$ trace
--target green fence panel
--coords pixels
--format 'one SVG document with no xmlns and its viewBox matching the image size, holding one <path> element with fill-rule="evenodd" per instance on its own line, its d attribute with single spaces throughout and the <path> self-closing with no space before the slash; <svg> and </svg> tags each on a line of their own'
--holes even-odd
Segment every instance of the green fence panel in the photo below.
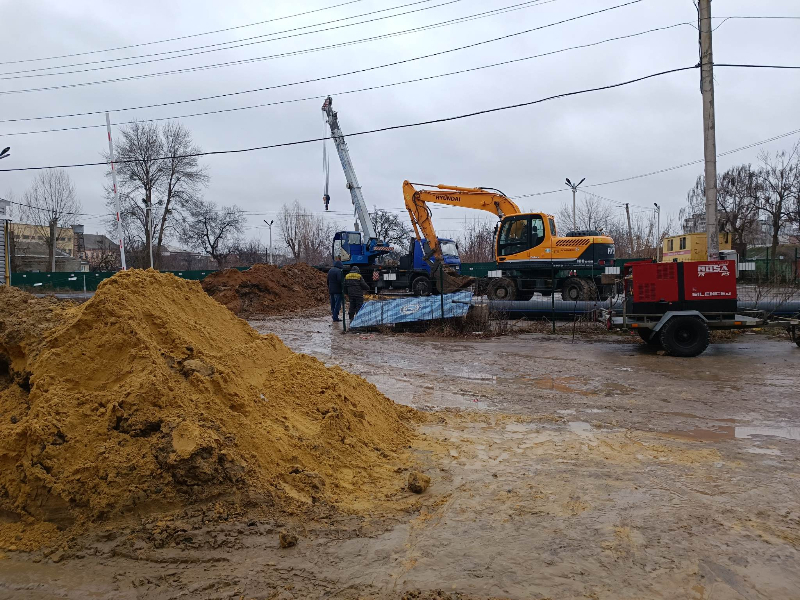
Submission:
<svg viewBox="0 0 800 600">
<path fill-rule="evenodd" d="M 11 285 L 33 293 L 40 291 L 83 291 L 85 286 L 86 291 L 95 291 L 100 282 L 113 276 L 117 272 L 111 271 L 102 272 L 23 272 L 11 274 Z M 212 269 L 201 270 L 163 271 L 188 280 L 200 281 L 210 274 L 217 271 Z M 234 267 L 242 272 L 250 267 Z"/>
<path fill-rule="evenodd" d="M 488 272 L 492 270 L 496 270 L 498 267 L 496 262 L 479 262 L 477 263 L 461 263 L 459 271 L 461 275 L 473 277 L 488 277 Z"/>
</svg>

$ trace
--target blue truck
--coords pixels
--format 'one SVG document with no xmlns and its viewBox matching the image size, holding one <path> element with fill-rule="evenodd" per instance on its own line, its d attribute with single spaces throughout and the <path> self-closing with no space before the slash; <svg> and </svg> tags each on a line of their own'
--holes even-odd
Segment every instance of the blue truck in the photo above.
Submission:
<svg viewBox="0 0 800 600">
<path fill-rule="evenodd" d="M 436 292 L 437 287 L 431 277 L 431 264 L 424 259 L 430 251 L 427 241 L 420 242 L 415 237 L 409 241 L 408 252 L 393 260 L 386 256 L 368 261 L 367 257 L 375 252 L 376 248 L 364 243 L 362 234 L 356 231 L 336 232 L 332 248 L 334 260 L 342 260 L 346 271 L 353 265 L 357 265 L 365 281 L 376 291 L 389 290 L 407 290 L 418 296 L 427 296 Z M 444 264 L 457 272 L 460 268 L 460 260 L 458 246 L 454 240 L 439 238 L 442 250 Z M 387 247 L 380 250 L 388 254 L 396 249 Z"/>
</svg>

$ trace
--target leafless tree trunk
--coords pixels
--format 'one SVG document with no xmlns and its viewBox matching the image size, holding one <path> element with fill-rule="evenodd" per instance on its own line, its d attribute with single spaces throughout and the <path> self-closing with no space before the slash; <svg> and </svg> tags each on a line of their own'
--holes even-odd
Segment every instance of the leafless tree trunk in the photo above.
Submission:
<svg viewBox="0 0 800 600">
<path fill-rule="evenodd" d="M 278 214 L 277 219 L 281 236 L 285 244 L 291 253 L 294 262 L 300 261 L 302 241 L 302 221 L 304 218 L 305 212 L 299 202 L 296 200 L 290 205 L 284 204 L 281 208 Z"/>
<path fill-rule="evenodd" d="M 75 190 L 70 178 L 66 171 L 59 169 L 48 169 L 43 171 L 35 178 L 31 187 L 25 194 L 20 212 L 24 220 L 33 225 L 37 233 L 45 242 L 48 248 L 49 263 L 51 271 L 56 271 L 56 254 L 58 241 L 63 238 L 64 229 L 58 225 L 68 225 L 70 221 L 74 219 L 81 210 L 81 205 L 75 194 Z"/>
</svg>

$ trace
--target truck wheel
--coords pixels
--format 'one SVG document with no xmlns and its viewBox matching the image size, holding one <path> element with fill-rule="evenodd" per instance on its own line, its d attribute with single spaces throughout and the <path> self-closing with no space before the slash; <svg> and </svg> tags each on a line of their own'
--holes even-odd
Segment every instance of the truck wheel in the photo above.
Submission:
<svg viewBox="0 0 800 600">
<path fill-rule="evenodd" d="M 661 328 L 660 335 L 662 346 L 668 355 L 680 357 L 693 357 L 699 355 L 708 347 L 710 340 L 709 330 L 706 322 L 696 317 L 686 316 L 674 316 Z"/>
<path fill-rule="evenodd" d="M 649 346 L 656 347 L 662 347 L 660 332 L 656 332 L 651 329 L 641 328 L 636 330 L 639 335 L 644 342 Z"/>
<path fill-rule="evenodd" d="M 487 295 L 490 300 L 506 300 L 510 301 L 515 299 L 517 290 L 515 284 L 512 280 L 505 278 L 496 278 L 498 279 L 493 279 L 489 286 L 489 289 Z"/>
<path fill-rule="evenodd" d="M 567 301 L 575 301 L 582 300 L 585 293 L 585 288 L 581 279 L 577 278 L 568 278 L 563 284 L 561 293 L 562 295 L 562 300 Z"/>
<path fill-rule="evenodd" d="M 431 282 L 428 278 L 424 276 L 420 276 L 415 279 L 412 283 L 412 293 L 416 296 L 427 296 L 431 295 L 432 290 L 432 286 Z"/>
</svg>

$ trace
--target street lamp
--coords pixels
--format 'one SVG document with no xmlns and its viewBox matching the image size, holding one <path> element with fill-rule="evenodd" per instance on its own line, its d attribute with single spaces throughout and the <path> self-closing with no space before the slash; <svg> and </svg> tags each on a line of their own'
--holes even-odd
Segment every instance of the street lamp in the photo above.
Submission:
<svg viewBox="0 0 800 600">
<path fill-rule="evenodd" d="M 7 158 L 9 155 L 10 157 L 10 147 L 5 147 L 0 153 L 0 159 Z"/>
<path fill-rule="evenodd" d="M 275 220 L 268 221 L 264 220 L 264 223 L 268 225 L 269 229 L 269 246 L 267 260 L 268 264 L 272 264 L 272 251 L 271 253 L 272 245 L 272 241 L 271 228 Z"/>
<path fill-rule="evenodd" d="M 661 249 L 662 245 L 660 227 L 660 206 L 654 202 L 654 205 L 657 218 L 657 262 L 661 262 Z"/>
<path fill-rule="evenodd" d="M 566 184 L 572 189 L 573 195 L 573 208 L 572 212 L 573 220 L 573 230 L 577 230 L 576 215 L 576 194 L 578 187 L 585 181 L 584 177 L 579 183 L 575 184 L 572 183 L 569 178 L 566 178 Z"/>
</svg>

